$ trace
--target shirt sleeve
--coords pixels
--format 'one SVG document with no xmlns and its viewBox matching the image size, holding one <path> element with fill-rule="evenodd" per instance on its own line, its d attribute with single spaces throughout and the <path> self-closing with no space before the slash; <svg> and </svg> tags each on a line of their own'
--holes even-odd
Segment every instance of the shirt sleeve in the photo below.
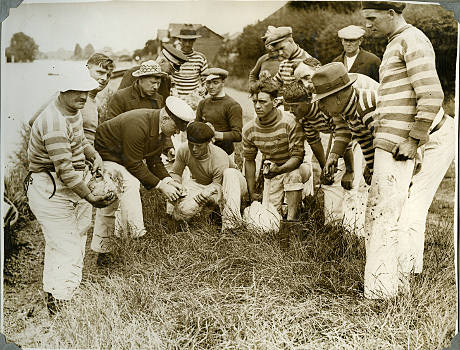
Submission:
<svg viewBox="0 0 460 350">
<path fill-rule="evenodd" d="M 260 72 L 262 63 L 266 60 L 267 55 L 260 56 L 256 63 L 252 70 L 250 71 L 249 76 L 249 82 L 250 84 L 254 84 L 258 79 Z"/>
<path fill-rule="evenodd" d="M 64 118 L 54 118 L 51 120 L 48 118 L 43 118 L 42 122 L 43 138 L 44 146 L 52 162 L 53 162 L 57 177 L 69 188 L 82 198 L 84 198 L 91 192 L 83 180 L 82 174 L 74 169 L 72 162 L 72 151 L 70 142 L 71 132 L 70 128 Z"/>
<path fill-rule="evenodd" d="M 184 145 L 181 145 L 178 149 L 176 155 L 172 168 L 171 173 L 181 176 L 183 175 L 183 172 L 186 166 L 186 162 L 184 149 Z"/>
<path fill-rule="evenodd" d="M 293 120 L 293 124 L 288 130 L 289 153 L 291 158 L 295 158 L 302 159 L 304 158 L 304 135 L 300 124 Z"/>
<path fill-rule="evenodd" d="M 334 131 L 334 140 L 333 145 L 330 152 L 337 154 L 341 156 L 344 154 L 346 149 L 352 138 L 351 130 L 349 128 L 346 122 L 341 115 L 333 116 L 333 121 L 335 126 Z"/>
<path fill-rule="evenodd" d="M 436 71 L 435 60 L 435 54 L 431 44 L 428 40 L 417 39 L 419 40 L 407 40 L 403 46 L 403 53 L 406 64 L 408 78 L 414 90 L 416 97 L 416 110 L 415 121 L 409 134 L 410 136 L 423 142 L 427 141 L 429 129 L 435 117 L 442 105 L 444 97 L 443 91 Z"/>
<path fill-rule="evenodd" d="M 255 159 L 257 155 L 258 149 L 255 145 L 252 140 L 252 134 L 250 126 L 249 128 L 243 129 L 243 138 L 242 136 L 243 142 L 243 156 L 246 160 L 251 161 L 255 160 Z"/>
<path fill-rule="evenodd" d="M 145 132 L 139 123 L 134 123 L 131 119 L 129 127 L 126 124 L 122 129 L 122 138 L 123 160 L 123 164 L 129 172 L 139 180 L 146 189 L 150 189 L 156 186 L 164 172 L 169 175 L 166 170 L 161 169 L 162 165 L 160 155 L 148 158 L 146 162 L 150 165 L 151 171 L 149 168 L 143 161 L 144 155 L 144 144 Z"/>
<path fill-rule="evenodd" d="M 229 124 L 232 131 L 223 132 L 223 140 L 225 141 L 240 142 L 242 139 L 242 109 L 240 103 L 234 103 L 229 106 L 227 115 Z"/>
<path fill-rule="evenodd" d="M 196 116 L 195 121 L 199 121 L 201 122 L 203 121 L 202 114 L 202 110 L 204 102 L 204 99 L 200 101 L 197 107 L 196 114 Z"/>
</svg>

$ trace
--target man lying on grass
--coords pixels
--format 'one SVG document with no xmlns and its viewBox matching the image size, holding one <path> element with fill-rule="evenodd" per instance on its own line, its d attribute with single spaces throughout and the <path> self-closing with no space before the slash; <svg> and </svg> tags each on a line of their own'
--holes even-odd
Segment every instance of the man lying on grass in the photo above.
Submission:
<svg viewBox="0 0 460 350">
<path fill-rule="evenodd" d="M 262 198 L 255 191 L 255 158 L 259 150 L 269 171 L 265 173 L 264 187 L 269 185 L 269 200 L 281 214 L 281 207 L 285 195 L 287 204 L 287 220 L 297 220 L 297 214 L 302 195 L 303 184 L 311 177 L 311 164 L 303 163 L 304 153 L 304 141 L 302 128 L 290 113 L 282 111 L 275 107 L 275 100 L 278 95 L 278 85 L 269 78 L 258 82 L 251 87 L 250 92 L 257 117 L 245 125 L 243 129 L 243 155 L 245 159 L 244 167 L 250 200 L 255 202 Z M 282 225 L 287 226 L 286 221 Z"/>
<path fill-rule="evenodd" d="M 187 220 L 201 212 L 206 205 L 213 207 L 220 204 L 222 212 L 222 232 L 229 230 L 237 226 L 241 219 L 240 209 L 241 197 L 247 193 L 246 181 L 228 154 L 221 148 L 211 143 L 215 133 L 210 126 L 202 122 L 195 121 L 188 125 L 186 131 L 188 143 L 180 145 L 177 151 L 175 161 L 172 167 L 171 176 L 176 182 L 181 183 L 186 190 L 182 198 L 174 202 L 173 218 Z M 191 179 L 182 180 L 182 175 L 186 166 L 190 168 Z"/>
</svg>

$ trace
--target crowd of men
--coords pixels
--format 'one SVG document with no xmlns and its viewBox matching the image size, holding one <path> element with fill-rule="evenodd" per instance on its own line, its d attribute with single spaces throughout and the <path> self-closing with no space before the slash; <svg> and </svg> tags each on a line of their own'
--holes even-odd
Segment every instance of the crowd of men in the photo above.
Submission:
<svg viewBox="0 0 460 350">
<path fill-rule="evenodd" d="M 54 314 L 62 302 L 70 299 L 81 281 L 86 238 L 92 219 L 92 206 L 96 209 L 91 249 L 98 253 L 98 266 L 110 263 L 111 239 L 115 234 L 141 238 L 145 233 L 139 187 L 159 190 L 167 200 L 167 211 L 174 219 L 187 220 L 209 208 L 220 208 L 223 234 L 242 225 L 242 198 L 261 202 L 261 195 L 256 186 L 258 180 L 264 184 L 264 196 L 284 217 L 279 230 L 287 230 L 299 221 L 299 211 L 307 182 L 312 180 L 312 154 L 317 159 L 322 171 L 320 182 L 324 195 L 325 219 L 330 222 L 341 221 L 366 239 L 364 296 L 373 299 L 390 298 L 409 290 L 409 274 L 422 272 L 426 215 L 436 191 L 455 155 L 455 127 L 453 118 L 444 113 L 442 106 L 444 96 L 436 70 L 434 49 L 425 34 L 403 19 L 404 2 L 363 2 L 361 12 L 370 31 L 383 33 L 389 39 L 382 60 L 359 47 L 366 30 L 353 24 L 337 32 L 345 51 L 332 62 L 324 65 L 294 42 L 292 27 L 268 27 L 262 38 L 268 53 L 259 58 L 249 75 L 249 94 L 254 106 L 255 117 L 244 125 L 241 105 L 225 92 L 226 70 L 218 67 L 209 68 L 205 55 L 192 49 L 199 36 L 191 26 L 184 26 L 179 35 L 180 49 L 164 43 L 157 58 L 145 61 L 126 72 L 119 87 L 108 103 L 108 120 L 99 124 L 96 95 L 107 86 L 114 68 L 113 60 L 102 54 L 94 54 L 81 70 L 68 72 L 62 76 L 60 91 L 42 106 L 30 121 L 32 128 L 28 151 L 30 167 L 26 181 L 30 207 L 41 227 L 46 240 L 43 282 L 49 312 Z M 94 195 L 89 188 L 86 179 L 88 161 L 93 173 L 105 173 L 120 180 L 122 190 L 117 194 Z M 234 156 L 235 145 L 242 141 L 243 169 L 236 167 Z M 330 134 L 325 151 L 320 134 Z M 173 138 L 181 132 L 183 138 Z"/>
</svg>

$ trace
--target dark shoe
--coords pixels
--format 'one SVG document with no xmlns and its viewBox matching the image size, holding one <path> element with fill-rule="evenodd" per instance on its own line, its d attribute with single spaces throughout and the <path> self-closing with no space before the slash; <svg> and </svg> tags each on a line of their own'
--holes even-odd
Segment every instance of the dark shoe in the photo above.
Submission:
<svg viewBox="0 0 460 350">
<path fill-rule="evenodd" d="M 283 250 L 287 250 L 289 247 L 291 238 L 298 237 L 300 237 L 300 233 L 302 232 L 301 222 L 297 220 L 281 220 L 279 234 L 280 246 Z"/>
<path fill-rule="evenodd" d="M 111 261 L 111 258 L 110 253 L 98 253 L 97 262 L 96 262 L 98 266 L 102 267 L 106 267 L 106 266 L 110 265 Z"/>
<path fill-rule="evenodd" d="M 55 298 L 54 297 L 51 293 L 47 292 L 46 293 L 46 305 L 50 316 L 54 316 L 55 314 L 61 310 L 65 302 L 64 300 L 60 300 Z"/>
</svg>

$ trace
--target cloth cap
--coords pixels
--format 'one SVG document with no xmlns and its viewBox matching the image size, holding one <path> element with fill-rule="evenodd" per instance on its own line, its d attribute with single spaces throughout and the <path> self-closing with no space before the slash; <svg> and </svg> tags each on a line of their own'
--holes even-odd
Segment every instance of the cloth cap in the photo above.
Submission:
<svg viewBox="0 0 460 350">
<path fill-rule="evenodd" d="M 195 120 L 195 114 L 191 107 L 187 103 L 181 99 L 174 96 L 170 96 L 166 98 L 165 105 L 165 109 L 168 114 L 175 122 L 177 127 L 182 131 L 184 131 L 186 127 L 189 122 Z"/>
<path fill-rule="evenodd" d="M 355 40 L 359 39 L 364 36 L 365 32 L 365 31 L 362 27 L 354 25 L 350 25 L 338 31 L 338 37 L 341 39 Z"/>
<path fill-rule="evenodd" d="M 267 28 L 266 32 L 265 33 L 261 38 L 261 39 L 266 40 L 274 31 L 275 29 L 276 31 L 276 27 L 269 25 Z"/>
<path fill-rule="evenodd" d="M 161 52 L 166 59 L 174 66 L 179 66 L 188 61 L 188 59 L 181 51 L 177 49 L 173 46 L 169 44 L 163 44 L 162 47 Z"/>
<path fill-rule="evenodd" d="M 192 122 L 187 126 L 186 131 L 188 140 L 194 143 L 203 143 L 211 141 L 211 140 L 214 136 L 214 131 L 206 123 L 200 122 L 194 121 L 196 122 Z"/>
<path fill-rule="evenodd" d="M 196 30 L 194 29 L 192 25 L 186 25 L 182 28 L 181 28 L 179 33 L 176 37 L 180 39 L 196 39 L 201 37 L 201 35 L 197 34 Z"/>
<path fill-rule="evenodd" d="M 143 62 L 140 66 L 140 68 L 132 73 L 132 76 L 136 77 L 147 76 L 162 76 L 167 74 L 163 72 L 162 73 L 160 65 L 156 62 L 152 60 L 148 60 L 150 61 Z"/>
<path fill-rule="evenodd" d="M 319 100 L 343 89 L 352 84 L 358 78 L 355 76 L 349 76 L 346 68 L 343 63 L 339 62 L 332 62 L 321 67 L 314 73 L 311 79 L 314 89 L 315 93 L 312 98 L 312 103 Z"/>
<path fill-rule="evenodd" d="M 272 30 L 272 31 L 265 40 L 266 44 L 268 44 L 272 45 L 277 43 L 283 40 L 288 37 L 292 36 L 292 28 L 290 27 L 277 27 Z"/>
<path fill-rule="evenodd" d="M 362 9 L 386 10 L 390 10 L 391 9 L 398 13 L 402 13 L 406 5 L 406 4 L 401 2 L 381 1 L 362 1 Z"/>
<path fill-rule="evenodd" d="M 99 87 L 99 83 L 94 79 L 91 76 L 88 69 L 84 66 L 77 66 L 61 74 L 59 78 L 59 91 L 63 92 L 71 90 L 80 91 L 90 91 L 95 89 Z"/>
<path fill-rule="evenodd" d="M 228 71 L 224 69 L 215 67 L 216 68 L 209 68 L 205 70 L 202 74 L 204 76 L 206 76 L 205 80 L 207 81 L 212 79 L 219 78 L 225 79 L 228 75 Z"/>
<path fill-rule="evenodd" d="M 283 86 L 282 93 L 283 98 L 286 103 L 308 102 L 311 101 L 312 93 L 313 89 L 311 83 L 307 85 L 301 80 L 298 80 Z"/>
</svg>

